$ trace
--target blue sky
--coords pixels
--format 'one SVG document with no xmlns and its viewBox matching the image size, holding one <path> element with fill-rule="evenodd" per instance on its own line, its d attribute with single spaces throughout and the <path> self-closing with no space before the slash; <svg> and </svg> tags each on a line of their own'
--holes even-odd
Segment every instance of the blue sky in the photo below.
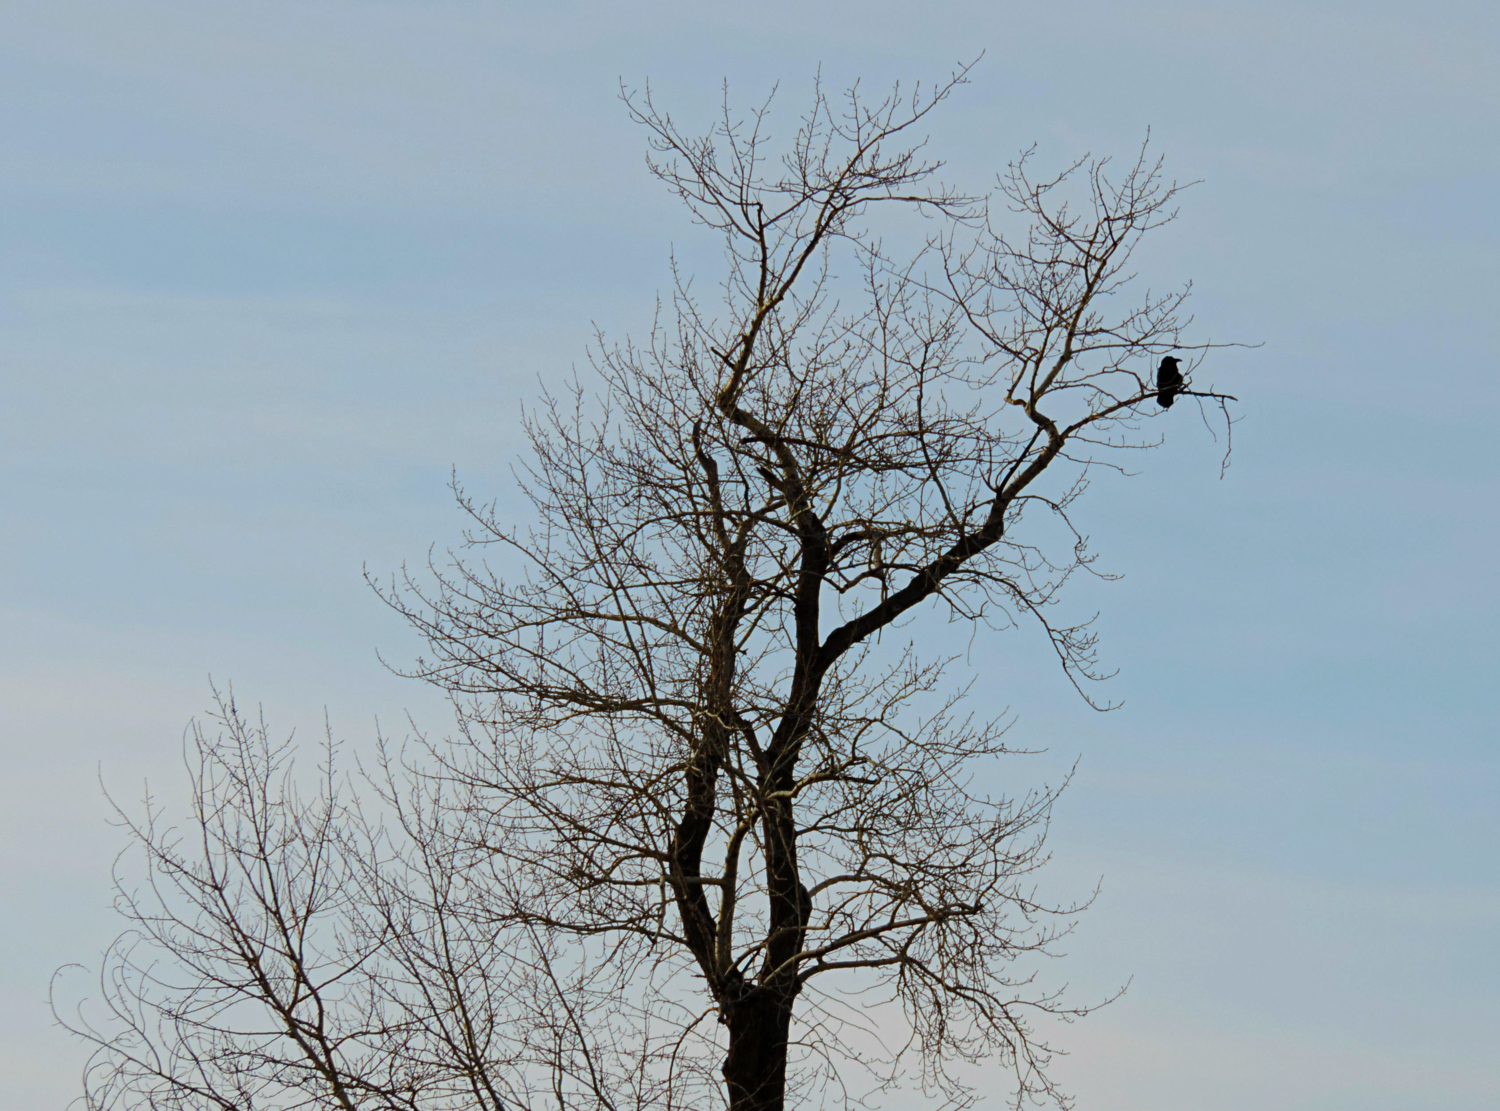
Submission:
<svg viewBox="0 0 1500 1111">
<path fill-rule="evenodd" d="M 985 61 L 932 130 L 955 179 L 975 185 L 1033 140 L 1045 161 L 1132 150 L 1148 128 L 1179 178 L 1203 180 L 1142 262 L 1158 285 L 1193 278 L 1201 330 L 1265 346 L 1216 356 L 1211 376 L 1243 399 L 1233 467 L 1219 480 L 1217 447 L 1188 412 L 1132 479 L 1099 482 L 1085 509 L 1093 542 L 1122 581 L 1085 588 L 1075 606 L 1099 612 L 1117 713 L 1088 712 L 1025 632 L 976 646 L 984 709 L 1014 708 L 1021 737 L 1050 751 L 1013 771 L 1021 787 L 1082 761 L 1055 825 L 1057 891 L 1105 887 L 1059 971 L 1087 994 L 1135 977 L 1125 999 L 1059 1036 L 1073 1054 L 1060 1071 L 1085 1110 L 1471 1111 L 1500 1105 L 1500 865 L 1496 549 L 1500 214 L 1500 11 L 1488 4 L 1057 3 L 802 4 L 154 3 L 0 2 L 0 749 L 0 1109 L 58 1108 L 76 1093 L 81 1051 L 49 1026 L 43 996 L 55 966 L 93 959 L 112 933 L 107 876 L 117 847 L 98 777 L 129 800 L 145 780 L 170 801 L 183 726 L 209 703 L 208 675 L 309 736 L 328 718 L 356 745 L 406 713 L 440 724 L 442 704 L 378 666 L 414 646 L 360 580 L 458 538 L 449 473 L 506 501 L 522 402 L 584 360 L 592 322 L 617 335 L 646 327 L 672 248 L 710 280 L 714 254 L 643 170 L 643 144 L 614 97 L 621 77 L 691 114 L 714 102 L 723 78 L 748 101 L 779 80 L 793 108 L 820 64 L 828 81 L 934 78 L 984 49 Z"/>
</svg>

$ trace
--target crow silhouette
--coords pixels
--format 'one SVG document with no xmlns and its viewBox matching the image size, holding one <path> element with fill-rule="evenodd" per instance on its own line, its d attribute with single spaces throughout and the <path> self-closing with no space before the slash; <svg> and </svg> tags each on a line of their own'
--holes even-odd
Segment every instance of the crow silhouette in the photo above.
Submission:
<svg viewBox="0 0 1500 1111">
<path fill-rule="evenodd" d="M 1184 378 L 1179 369 L 1179 359 L 1167 355 L 1162 360 L 1157 373 L 1157 401 L 1162 408 L 1170 408 L 1184 383 Z"/>
</svg>

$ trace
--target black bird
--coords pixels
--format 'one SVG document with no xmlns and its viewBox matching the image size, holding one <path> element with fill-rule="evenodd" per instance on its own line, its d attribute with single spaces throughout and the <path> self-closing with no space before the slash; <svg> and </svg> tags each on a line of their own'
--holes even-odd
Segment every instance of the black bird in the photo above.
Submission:
<svg viewBox="0 0 1500 1111">
<path fill-rule="evenodd" d="M 1162 360 L 1157 373 L 1157 401 L 1162 408 L 1170 408 L 1184 383 L 1184 378 L 1179 369 L 1179 359 L 1167 355 Z"/>
</svg>

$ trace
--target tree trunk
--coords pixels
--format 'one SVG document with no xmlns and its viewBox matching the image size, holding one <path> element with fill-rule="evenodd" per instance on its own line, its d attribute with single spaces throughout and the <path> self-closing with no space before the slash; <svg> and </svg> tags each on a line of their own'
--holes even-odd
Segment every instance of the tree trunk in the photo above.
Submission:
<svg viewBox="0 0 1500 1111">
<path fill-rule="evenodd" d="M 722 1069 L 728 1087 L 730 1111 L 783 1111 L 789 1029 L 793 999 L 789 993 L 755 989 L 728 1009 L 729 1047 Z"/>
</svg>

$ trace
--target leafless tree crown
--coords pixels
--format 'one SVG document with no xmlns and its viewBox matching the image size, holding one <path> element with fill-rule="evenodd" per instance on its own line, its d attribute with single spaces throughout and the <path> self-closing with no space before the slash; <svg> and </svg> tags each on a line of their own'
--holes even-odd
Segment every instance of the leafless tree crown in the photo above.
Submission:
<svg viewBox="0 0 1500 1111">
<path fill-rule="evenodd" d="M 1038 175 L 1029 152 L 1008 167 L 993 198 L 945 188 L 916 131 L 965 76 L 944 85 L 872 101 L 817 92 L 790 143 L 773 144 L 767 108 L 692 136 L 644 93 L 625 102 L 652 142 L 651 170 L 724 245 L 727 272 L 711 301 L 681 277 L 646 341 L 598 347 L 602 393 L 551 392 L 525 421 L 533 452 L 521 480 L 536 522 L 519 528 L 459 488 L 472 550 L 382 592 L 431 646 L 413 672 L 453 693 L 461 734 L 378 779 L 392 823 L 382 831 L 346 818 L 330 782 L 315 806 L 278 810 L 270 791 L 276 751 L 230 712 L 223 744 L 204 743 L 200 798 L 219 801 L 199 814 L 207 872 L 147 827 L 136 835 L 209 926 L 191 937 L 128 904 L 146 938 L 174 955 L 240 938 L 196 987 L 165 996 L 173 1046 L 202 1046 L 182 1061 L 118 1055 L 92 1106 L 187 1106 L 230 1081 L 179 1079 L 224 1059 L 234 1084 L 274 1081 L 315 1107 L 783 1108 L 854 1099 L 850 1066 L 885 1084 L 912 1077 L 948 1101 L 968 1102 L 964 1065 L 1000 1061 L 1011 1068 L 1017 1101 L 1057 1099 L 1036 1017 L 1084 1010 L 1035 983 L 1027 958 L 1047 952 L 1079 908 L 1042 905 L 1032 893 L 1053 791 L 995 799 L 974 786 L 976 768 L 1007 749 L 999 726 L 964 715 L 944 671 L 953 653 L 921 654 L 897 629 L 934 606 L 960 629 L 1033 621 L 1080 690 L 1100 676 L 1090 628 L 1052 619 L 1060 590 L 1093 560 L 1073 516 L 1089 471 L 1147 445 L 1157 358 L 1208 349 L 1184 341 L 1186 289 L 1135 292 L 1131 256 L 1142 237 L 1173 219 L 1178 190 L 1144 148 L 1126 164 L 1083 160 L 1054 175 Z M 298 921 L 332 919 L 335 976 L 299 949 Z M 193 1093 L 141 1105 L 116 1097 L 124 1090 Z M 260 1016 L 258 1032 L 224 1025 L 245 1006 Z M 270 953 L 275 972 L 258 978 L 252 953 Z M 123 949 L 115 967 L 151 978 Z M 117 978 L 117 1000 L 149 995 Z"/>
</svg>

